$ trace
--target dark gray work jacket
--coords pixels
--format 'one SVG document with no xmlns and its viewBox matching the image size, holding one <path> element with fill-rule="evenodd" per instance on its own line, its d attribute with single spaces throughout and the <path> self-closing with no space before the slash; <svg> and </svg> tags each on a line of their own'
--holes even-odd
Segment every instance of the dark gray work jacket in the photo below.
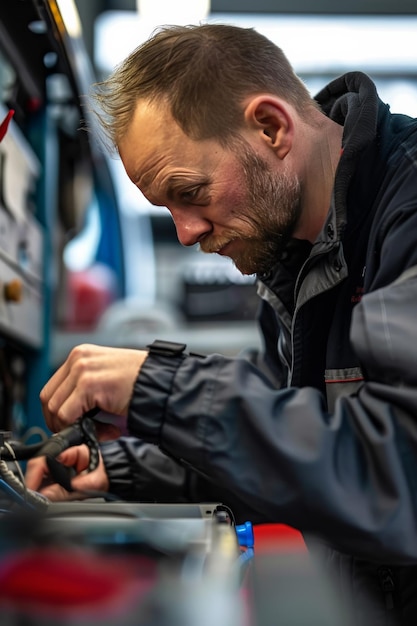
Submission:
<svg viewBox="0 0 417 626">
<path fill-rule="evenodd" d="M 261 300 L 260 324 L 265 344 L 262 356 L 227 358 L 220 355 L 169 357 L 151 354 L 136 381 L 130 406 L 128 423 L 131 434 L 165 452 L 167 464 L 172 459 L 218 486 L 217 493 L 229 493 L 238 513 L 255 522 L 284 522 L 299 529 L 320 548 L 321 561 L 337 572 L 344 597 L 363 596 L 367 613 L 361 624 L 399 623 L 408 624 L 417 622 L 417 573 L 417 401 L 417 223 L 417 122 L 405 116 L 393 115 L 378 98 L 373 83 L 362 73 L 350 73 L 329 84 L 317 97 L 325 113 L 344 126 L 343 151 L 336 174 L 332 203 L 325 226 L 314 245 L 293 241 L 275 267 L 258 281 Z M 125 477 L 119 460 L 113 464 L 105 452 L 111 485 L 117 491 L 117 472 Z M 360 580 L 360 594 L 354 592 Z"/>
</svg>

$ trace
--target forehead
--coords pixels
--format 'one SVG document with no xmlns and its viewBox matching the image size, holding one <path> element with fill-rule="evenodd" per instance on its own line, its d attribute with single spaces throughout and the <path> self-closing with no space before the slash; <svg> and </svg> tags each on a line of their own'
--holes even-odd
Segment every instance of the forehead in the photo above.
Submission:
<svg viewBox="0 0 417 626">
<path fill-rule="evenodd" d="M 182 175 L 203 173 L 208 174 L 213 169 L 213 165 L 224 152 L 219 143 L 214 140 L 195 141 L 186 135 L 172 116 L 166 102 L 155 102 L 139 101 L 137 105 L 129 127 L 118 146 L 120 156 L 129 177 L 144 193 L 156 181 L 160 183 L 163 178 L 171 174 L 180 173 Z"/>
<path fill-rule="evenodd" d="M 184 135 L 172 116 L 167 105 L 163 102 L 156 103 L 140 100 L 137 104 L 130 123 L 127 130 L 118 144 L 118 150 L 123 163 L 130 168 L 136 165 L 140 169 L 142 162 L 146 163 L 151 153 L 173 143 L 175 139 L 179 140 L 181 135 Z"/>
</svg>

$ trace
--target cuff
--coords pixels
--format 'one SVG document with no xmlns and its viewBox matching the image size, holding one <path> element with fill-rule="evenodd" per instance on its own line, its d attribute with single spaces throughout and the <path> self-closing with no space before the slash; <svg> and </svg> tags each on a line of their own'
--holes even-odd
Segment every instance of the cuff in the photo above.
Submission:
<svg viewBox="0 0 417 626">
<path fill-rule="evenodd" d="M 186 356 L 182 353 L 168 356 L 151 351 L 145 361 L 133 388 L 133 392 L 129 407 L 127 424 L 129 433 L 151 443 L 159 444 L 161 431 L 165 418 L 167 402 L 172 388 L 176 372 Z"/>
<path fill-rule="evenodd" d="M 113 494 L 125 500 L 130 500 L 134 496 L 133 489 L 132 473 L 130 467 L 129 457 L 121 440 L 113 440 L 100 443 L 100 449 L 109 483 L 109 493 Z"/>
</svg>

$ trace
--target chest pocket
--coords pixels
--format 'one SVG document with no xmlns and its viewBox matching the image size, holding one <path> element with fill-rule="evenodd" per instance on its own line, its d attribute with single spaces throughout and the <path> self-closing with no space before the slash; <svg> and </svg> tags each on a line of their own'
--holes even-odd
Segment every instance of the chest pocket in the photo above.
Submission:
<svg viewBox="0 0 417 626">
<path fill-rule="evenodd" d="M 329 369 L 325 371 L 326 395 L 328 408 L 329 412 L 333 412 L 337 398 L 355 393 L 359 388 L 363 381 L 363 375 L 361 370 L 358 366 L 353 368 L 337 369 Z"/>
</svg>

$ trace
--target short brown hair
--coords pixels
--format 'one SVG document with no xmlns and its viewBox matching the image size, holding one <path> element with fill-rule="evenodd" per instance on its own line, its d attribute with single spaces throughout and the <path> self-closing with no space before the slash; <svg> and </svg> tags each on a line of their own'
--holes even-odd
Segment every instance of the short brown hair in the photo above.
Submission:
<svg viewBox="0 0 417 626">
<path fill-rule="evenodd" d="M 127 131 L 139 99 L 146 99 L 152 101 L 159 99 L 168 104 L 174 118 L 186 134 L 194 139 L 214 138 L 225 144 L 236 135 L 243 122 L 242 102 L 249 95 L 260 93 L 270 93 L 283 98 L 299 111 L 315 104 L 301 80 L 297 76 L 281 49 L 255 30 L 220 24 L 205 24 L 196 26 L 164 26 L 129 55 L 107 79 L 93 86 L 91 97 L 98 106 L 95 110 L 106 135 L 116 147 Z"/>
</svg>

